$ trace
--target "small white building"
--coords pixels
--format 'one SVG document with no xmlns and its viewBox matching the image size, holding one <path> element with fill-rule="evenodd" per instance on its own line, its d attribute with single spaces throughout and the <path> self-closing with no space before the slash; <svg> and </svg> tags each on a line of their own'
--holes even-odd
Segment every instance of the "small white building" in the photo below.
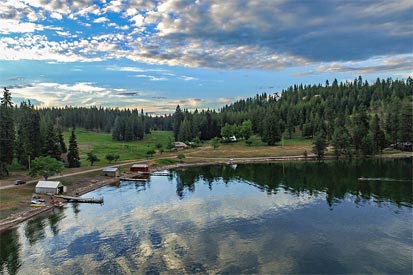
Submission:
<svg viewBox="0 0 413 275">
<path fill-rule="evenodd" d="M 107 167 L 103 169 L 102 170 L 104 176 L 117 177 L 120 175 L 119 169 L 116 167 Z"/>
<path fill-rule="evenodd" d="M 61 182 L 57 181 L 40 181 L 36 184 L 35 191 L 35 192 L 39 194 L 46 193 L 57 194 L 61 194 L 66 191 L 66 188 Z"/>
</svg>

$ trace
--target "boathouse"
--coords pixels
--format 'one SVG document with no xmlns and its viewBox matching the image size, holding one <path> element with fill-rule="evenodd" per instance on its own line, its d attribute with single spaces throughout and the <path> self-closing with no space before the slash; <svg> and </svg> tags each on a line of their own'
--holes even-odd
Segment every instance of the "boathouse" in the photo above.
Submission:
<svg viewBox="0 0 413 275">
<path fill-rule="evenodd" d="M 145 173 L 149 172 L 149 168 L 147 164 L 133 164 L 131 168 L 130 169 L 131 172 L 145 172 Z"/>
<path fill-rule="evenodd" d="M 119 169 L 115 167 L 105 167 L 107 168 L 103 168 L 102 171 L 104 176 L 114 177 L 118 177 L 120 174 Z"/>
<path fill-rule="evenodd" d="M 47 193 L 54 194 L 61 194 L 66 191 L 66 188 L 61 182 L 57 181 L 40 181 L 36 184 L 35 191 L 36 193 L 41 194 Z"/>
</svg>

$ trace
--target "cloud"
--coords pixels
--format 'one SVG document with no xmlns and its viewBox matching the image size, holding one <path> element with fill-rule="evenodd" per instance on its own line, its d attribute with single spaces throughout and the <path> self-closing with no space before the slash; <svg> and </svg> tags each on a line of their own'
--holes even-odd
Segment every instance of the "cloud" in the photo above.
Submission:
<svg viewBox="0 0 413 275">
<path fill-rule="evenodd" d="M 31 33 L 35 31 L 36 30 L 43 30 L 43 26 L 41 25 L 29 22 L 23 22 L 21 23 L 14 20 L 0 20 L 0 33 L 6 34 L 13 33 Z"/>
<path fill-rule="evenodd" d="M 48 59 L 66 62 L 117 59 L 125 59 L 152 64 L 225 69 L 252 69 L 271 70 L 301 66 L 369 60 L 380 56 L 413 55 L 411 18 L 413 4 L 410 0 L 390 1 L 385 0 L 369 1 L 288 1 L 234 0 L 230 1 L 212 0 L 199 1 L 179 0 L 150 1 L 139 0 L 123 1 L 119 0 L 98 2 L 91 0 L 74 1 L 42 0 L 26 1 L 8 0 L 0 4 L 0 33 L 8 35 L 14 33 L 19 35 L 0 38 L 0 59 L 5 60 L 27 59 L 40 60 Z M 26 34 L 41 36 L 43 45 L 37 48 L 38 42 L 29 46 L 31 37 Z M 47 29 L 58 26 L 60 32 L 56 40 L 48 34 Z M 91 27 L 89 22 L 108 23 L 104 25 L 93 25 L 94 29 L 83 32 L 85 25 Z M 70 33 L 77 33 L 78 37 L 64 36 Z M 20 43 L 9 43 L 6 38 Z M 181 80 L 194 80 L 183 76 Z M 74 21 L 67 25 L 67 20 Z"/>
<path fill-rule="evenodd" d="M 223 98 L 219 98 L 218 97 L 217 102 L 223 104 L 227 104 L 234 101 L 234 98 L 225 97 Z"/>
<path fill-rule="evenodd" d="M 352 73 L 361 75 L 382 72 L 387 72 L 391 71 L 396 72 L 403 72 L 411 70 L 413 67 L 413 56 L 407 55 L 398 55 L 400 56 L 386 57 L 380 57 L 368 60 L 367 61 L 349 62 L 340 63 L 336 62 L 321 64 L 315 67 L 313 70 L 296 73 L 293 75 L 298 76 L 309 75 L 323 73 L 352 72 Z"/>
<path fill-rule="evenodd" d="M 198 78 L 187 76 L 181 76 L 180 79 L 185 81 L 189 81 L 198 80 Z"/>
<path fill-rule="evenodd" d="M 204 100 L 199 98 L 185 98 L 187 99 L 182 99 L 168 102 L 171 104 L 175 106 L 179 104 L 180 106 L 184 108 L 191 107 L 191 108 L 200 107 Z"/>
<path fill-rule="evenodd" d="M 136 75 L 135 76 L 135 77 L 142 78 L 146 78 L 150 80 L 151 81 L 163 81 L 168 80 L 167 78 L 163 77 L 158 77 L 150 75 L 140 74 Z"/>
<path fill-rule="evenodd" d="M 104 17 L 100 17 L 96 19 L 92 22 L 97 23 L 102 23 L 107 22 L 110 20 L 108 18 Z"/>
<path fill-rule="evenodd" d="M 13 102 L 19 102 L 30 99 L 32 103 L 40 107 L 48 107 L 81 106 L 85 107 L 92 106 L 97 106 L 117 108 L 135 108 L 139 109 L 144 108 L 145 112 L 149 112 L 155 114 L 161 114 L 170 113 L 174 111 L 178 103 L 187 108 L 195 107 L 205 101 L 197 98 L 179 99 L 172 101 L 167 101 L 165 96 L 152 96 L 159 92 L 151 91 L 133 91 L 115 88 L 109 88 L 98 86 L 94 83 L 84 82 L 73 83 L 73 84 L 49 82 L 39 82 L 30 84 L 9 86 L 12 88 Z"/>
</svg>

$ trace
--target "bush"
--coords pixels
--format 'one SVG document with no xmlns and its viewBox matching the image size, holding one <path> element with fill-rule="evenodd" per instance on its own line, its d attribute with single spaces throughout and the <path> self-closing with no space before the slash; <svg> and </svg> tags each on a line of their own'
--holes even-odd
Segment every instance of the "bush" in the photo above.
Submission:
<svg viewBox="0 0 413 275">
<path fill-rule="evenodd" d="M 152 157 L 156 152 L 152 149 L 148 151 L 146 152 L 148 153 L 146 153 L 148 157 Z"/>
<path fill-rule="evenodd" d="M 180 154 L 176 157 L 181 161 L 182 163 L 182 161 L 185 157 L 185 155 L 184 154 Z"/>
</svg>

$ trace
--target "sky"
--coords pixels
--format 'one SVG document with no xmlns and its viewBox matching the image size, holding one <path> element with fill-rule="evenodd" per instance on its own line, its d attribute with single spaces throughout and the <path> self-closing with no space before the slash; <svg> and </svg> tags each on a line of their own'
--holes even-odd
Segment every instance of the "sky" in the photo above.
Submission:
<svg viewBox="0 0 413 275">
<path fill-rule="evenodd" d="M 406 79 L 413 76 L 413 1 L 409 0 L 293 0 L 114 0 L 0 0 L 0 85 L 11 90 L 14 103 L 26 100 L 39 107 L 58 106 L 94 106 L 144 109 L 146 113 L 165 114 L 173 112 L 178 104 L 185 109 L 217 109 L 234 101 L 264 93 L 280 92 L 294 84 L 324 84 L 326 80 L 351 81 L 360 75 L 370 83 L 378 78 Z"/>
</svg>

